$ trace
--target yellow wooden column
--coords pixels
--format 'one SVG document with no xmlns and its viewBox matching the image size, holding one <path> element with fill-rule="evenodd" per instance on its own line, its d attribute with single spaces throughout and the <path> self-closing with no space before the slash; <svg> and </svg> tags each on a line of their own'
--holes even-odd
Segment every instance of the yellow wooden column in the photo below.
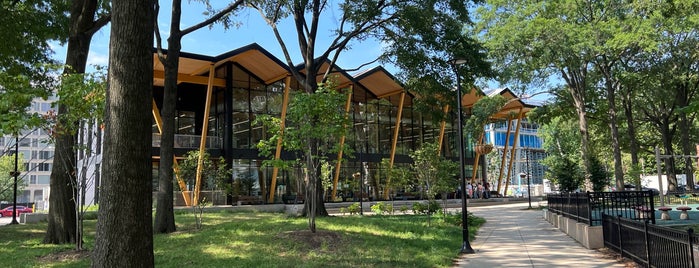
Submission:
<svg viewBox="0 0 699 268">
<path fill-rule="evenodd" d="M 518 143 L 519 137 L 519 133 L 521 126 L 521 120 L 523 116 L 523 108 L 520 108 L 515 133 L 515 139 L 512 147 L 510 161 L 507 173 L 507 178 L 505 186 L 505 193 L 506 193 L 509 186 L 510 177 L 512 169 L 513 164 L 515 161 L 515 154 Z"/>
<path fill-rule="evenodd" d="M 512 117 L 511 119 L 508 115 L 507 120 L 508 123 L 507 128 L 506 135 L 502 157 L 499 172 L 499 176 L 498 181 L 497 192 L 500 193 L 502 187 L 502 183 L 504 168 L 506 161 L 506 155 L 508 150 L 509 142 L 509 135 L 511 131 Z"/>
<path fill-rule="evenodd" d="M 208 131 L 208 125 L 210 109 L 211 102 L 212 98 L 213 84 L 214 80 L 215 72 L 214 64 L 211 64 L 209 70 L 209 76 L 207 88 L 207 93 L 206 102 L 204 111 L 203 122 L 199 151 L 199 155 L 197 168 L 196 179 L 193 204 L 194 206 L 198 205 L 200 197 L 202 173 L 204 156 L 204 152 L 206 149 L 206 143 Z"/>
<path fill-rule="evenodd" d="M 390 159 L 389 168 L 392 168 L 394 163 L 395 155 L 397 144 L 398 135 L 399 135 L 400 124 L 402 117 L 402 112 L 404 104 L 405 96 L 405 91 L 401 92 L 401 93 L 398 111 L 396 116 L 396 120 L 395 129 L 393 134 L 392 147 L 390 155 Z M 389 196 L 389 191 L 391 180 L 390 175 L 387 179 L 386 185 L 384 190 L 383 197 L 387 201 Z"/>
<path fill-rule="evenodd" d="M 340 139 L 340 151 L 338 152 L 338 156 L 335 171 L 333 182 L 333 186 L 331 198 L 333 202 L 337 196 L 337 187 L 339 180 L 341 165 L 343 157 L 343 149 L 346 137 L 344 134 Z M 351 103 L 353 92 L 353 87 L 354 86 L 350 85 L 348 96 L 346 103 L 345 110 L 346 113 L 345 118 L 347 119 L 349 116 L 349 112 L 351 107 Z"/>
<path fill-rule="evenodd" d="M 442 120 L 440 124 L 440 133 L 438 139 L 438 154 L 440 154 L 443 143 L 444 133 L 445 135 L 446 120 Z M 449 110 L 449 105 L 446 105 L 443 110 L 445 115 L 446 114 L 447 114 Z"/>
<path fill-rule="evenodd" d="M 476 151 L 476 156 L 474 162 L 472 175 L 471 180 L 472 185 L 474 184 L 477 173 L 479 162 L 480 157 L 481 155 L 480 153 Z M 484 136 L 484 132 L 482 132 L 477 141 L 477 145 L 482 145 L 482 141 Z M 481 128 L 484 128 L 486 126 L 481 126 Z"/>
<path fill-rule="evenodd" d="M 175 175 L 177 181 L 186 206 L 191 206 L 191 201 L 190 197 L 187 192 L 186 185 L 183 179 L 179 175 L 179 168 L 178 163 L 176 157 L 173 156 L 173 168 Z M 162 124 L 163 124 L 161 116 L 160 117 L 160 112 L 154 99 L 152 102 L 152 113 L 157 125 L 159 133 L 162 135 Z"/>
<path fill-rule="evenodd" d="M 290 88 L 290 78 L 288 75 L 285 80 L 285 86 L 283 95 L 283 99 L 281 111 L 280 122 L 280 132 L 279 137 L 277 143 L 275 154 L 275 160 L 278 160 L 282 151 L 283 135 L 285 124 L 286 114 L 288 105 L 288 101 Z M 278 167 L 274 167 L 273 170 L 270 188 L 270 192 L 268 200 L 269 203 L 273 203 L 275 194 L 276 186 L 276 179 L 278 175 L 279 169 Z"/>
</svg>

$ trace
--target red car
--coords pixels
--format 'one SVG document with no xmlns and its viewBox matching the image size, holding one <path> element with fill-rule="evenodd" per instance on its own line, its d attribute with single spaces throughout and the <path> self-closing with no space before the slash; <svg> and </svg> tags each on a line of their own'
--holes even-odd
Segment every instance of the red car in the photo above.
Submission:
<svg viewBox="0 0 699 268">
<path fill-rule="evenodd" d="M 0 217 L 12 217 L 13 209 L 12 205 L 1 210 L 0 211 Z M 18 218 L 20 214 L 25 213 L 31 213 L 33 212 L 32 208 L 27 207 L 18 205 L 17 207 L 16 205 L 17 211 L 17 216 Z"/>
</svg>

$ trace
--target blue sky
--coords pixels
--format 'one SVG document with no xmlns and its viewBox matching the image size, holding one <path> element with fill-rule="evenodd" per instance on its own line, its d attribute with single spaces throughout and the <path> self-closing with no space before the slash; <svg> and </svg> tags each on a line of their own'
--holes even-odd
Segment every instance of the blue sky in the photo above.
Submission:
<svg viewBox="0 0 699 268">
<path fill-rule="evenodd" d="M 286 63 L 281 47 L 275 38 L 271 29 L 256 10 L 245 8 L 236 13 L 235 18 L 237 25 L 226 30 L 221 24 L 216 24 L 211 27 L 205 27 L 187 35 L 182 40 L 182 51 L 211 56 L 216 56 L 252 43 L 257 43 L 282 61 Z M 383 44 L 372 39 L 350 42 L 350 49 L 342 52 L 337 62 L 338 66 L 345 69 L 354 69 L 364 64 L 374 60 L 381 55 Z M 106 66 L 108 63 L 109 25 L 94 35 L 88 60 L 88 65 L 99 65 Z M 334 9 L 324 13 L 321 20 L 316 52 L 321 52 L 326 49 L 331 37 L 330 30 L 337 29 L 340 13 Z M 206 19 L 204 6 L 196 1 L 183 1 L 182 7 L 183 11 L 180 29 L 184 29 Z M 296 33 L 291 20 L 287 19 L 278 25 L 281 34 L 290 52 L 294 64 L 302 63 L 296 40 Z M 158 19 L 160 32 L 163 39 L 163 48 L 167 48 L 166 40 L 169 33 L 171 0 L 161 0 Z M 381 65 L 395 75 L 400 71 L 391 64 L 374 63 L 364 67 L 360 71 Z M 65 48 L 56 44 L 53 46 L 55 53 L 55 58 L 61 61 L 65 59 Z M 211 1 L 216 8 L 222 8 L 231 1 Z M 496 88 L 500 87 L 496 81 L 489 81 L 486 87 L 491 88 Z M 548 94 L 533 97 L 542 100 L 548 99 Z"/>
<path fill-rule="evenodd" d="M 182 51 L 199 54 L 214 56 L 227 52 L 252 43 L 257 43 L 282 61 L 286 63 L 281 47 L 275 38 L 271 29 L 256 11 L 247 8 L 238 12 L 235 19 L 239 26 L 226 29 L 220 24 L 216 24 L 211 28 L 205 27 L 187 35 L 182 40 Z M 351 49 L 342 53 L 337 63 L 341 68 L 352 69 L 377 58 L 381 53 L 381 44 L 375 40 L 365 40 L 361 42 L 355 42 L 351 44 Z M 88 60 L 88 65 L 108 65 L 109 25 L 94 35 Z M 180 28 L 184 29 L 205 19 L 205 6 L 191 1 L 183 1 L 183 11 Z M 325 51 L 330 40 L 330 30 L 337 26 L 339 12 L 328 12 L 323 17 L 318 37 L 317 52 Z M 278 26 L 295 64 L 301 63 L 296 40 L 296 33 L 290 20 L 286 20 Z M 166 39 L 169 33 L 171 2 L 166 0 L 160 3 L 160 13 L 158 17 L 160 32 L 163 39 L 163 48 L 167 48 Z M 55 58 L 61 61 L 65 60 L 65 48 L 54 44 Z M 215 4 L 224 5 L 230 1 L 211 1 Z M 384 65 L 391 72 L 397 72 L 394 66 Z M 367 69 L 379 64 L 374 64 L 362 69 Z"/>
</svg>

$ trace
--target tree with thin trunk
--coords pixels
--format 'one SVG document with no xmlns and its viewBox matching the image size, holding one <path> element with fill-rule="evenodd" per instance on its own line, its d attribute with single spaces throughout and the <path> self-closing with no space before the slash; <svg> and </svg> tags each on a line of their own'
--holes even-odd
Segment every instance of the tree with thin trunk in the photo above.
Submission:
<svg viewBox="0 0 699 268">
<path fill-rule="evenodd" d="M 101 199 L 95 234 L 95 246 L 91 255 L 93 267 L 154 267 L 152 212 L 152 183 L 151 160 L 151 120 L 147 115 L 151 113 L 153 77 L 152 72 L 153 62 L 152 47 L 153 43 L 154 1 L 123 0 L 112 2 L 112 24 L 110 42 L 108 85 L 106 101 L 103 167 L 103 177 L 100 192 Z"/>
<path fill-rule="evenodd" d="M 155 30 L 158 58 L 163 65 L 165 71 L 164 88 L 162 109 L 160 109 L 163 123 L 161 137 L 158 188 L 154 228 L 156 233 L 169 233 L 176 231 L 173 204 L 173 172 L 175 121 L 177 93 L 177 78 L 179 66 L 179 57 L 181 50 L 181 39 L 188 34 L 211 24 L 229 14 L 243 3 L 243 0 L 237 0 L 207 19 L 183 30 L 180 29 L 181 11 L 182 5 L 180 0 L 173 0 L 169 36 L 167 40 L 168 44 L 167 52 L 163 52 L 161 39 L 157 21 L 155 25 Z M 159 10 L 158 0 L 156 2 L 156 17 Z"/>
<path fill-rule="evenodd" d="M 368 38 L 374 38 L 385 43 L 382 59 L 392 60 L 407 73 L 431 74 L 439 78 L 444 77 L 444 70 L 448 70 L 450 58 L 470 58 L 468 65 L 474 74 L 481 73 L 486 65 L 483 54 L 476 42 L 464 35 L 463 30 L 470 20 L 466 1 L 448 1 L 442 0 L 420 1 L 342 1 L 338 3 L 324 0 L 309 0 L 305 1 L 251 1 L 247 4 L 257 10 L 270 27 L 283 52 L 284 58 L 288 66 L 300 66 L 296 68 L 290 68 L 291 75 L 298 83 L 300 89 L 308 94 L 314 94 L 318 88 L 319 82 L 327 82 L 335 67 L 324 69 L 320 68 L 327 63 L 333 67 L 343 51 L 350 49 L 353 42 L 359 42 Z M 307 179 L 312 182 L 307 185 L 306 194 L 313 196 L 315 204 L 306 204 L 308 217 L 327 214 L 323 200 L 319 172 L 318 162 L 308 162 Z M 296 41 L 302 64 L 296 65 L 292 59 L 292 52 L 287 44 L 289 40 Z M 295 30 L 288 39 L 278 27 L 280 23 L 289 21 L 293 25 Z M 317 161 L 319 154 L 318 147 L 309 147 L 304 157 L 305 161 Z M 318 35 L 324 32 L 330 33 L 330 41 L 324 46 L 318 42 Z M 335 20 L 335 24 L 324 24 L 322 19 L 329 15 Z M 454 94 L 447 90 L 455 88 L 442 85 L 442 93 Z M 308 122 L 315 124 L 319 118 L 308 117 Z M 308 140 L 307 144 L 318 144 L 313 140 Z M 455 85 L 454 80 L 450 79 L 448 85 Z M 327 32 L 324 27 L 329 27 Z"/>
<path fill-rule="evenodd" d="M 49 199 L 48 227 L 43 242 L 48 243 L 58 244 L 65 243 L 75 243 L 82 238 L 77 237 L 76 216 L 76 202 L 74 198 L 77 194 L 76 167 L 76 156 L 75 152 L 76 136 L 73 132 L 58 133 L 55 138 L 54 163 L 51 173 L 50 180 L 51 193 Z M 70 9 L 69 33 L 64 75 L 73 74 L 83 74 L 85 70 L 92 37 L 95 33 L 109 22 L 110 16 L 106 13 L 107 7 L 105 2 L 96 0 L 85 1 L 73 0 Z M 71 107 L 66 105 L 59 105 L 58 114 L 69 114 Z M 74 126 L 76 122 L 61 120 L 57 125 Z"/>
<path fill-rule="evenodd" d="M 581 142 L 580 147 L 585 174 L 590 170 L 590 136 L 588 126 L 587 94 L 591 89 L 588 72 L 592 69 L 591 64 L 595 56 L 585 47 L 590 45 L 590 28 L 582 27 L 581 23 L 591 18 L 585 17 L 587 10 L 576 5 L 575 1 L 520 1 L 498 0 L 489 2 L 477 10 L 480 17 L 477 29 L 483 42 L 490 52 L 491 57 L 495 59 L 496 70 L 499 70 L 499 77 L 506 82 L 514 82 L 521 86 L 537 86 L 549 84 L 551 77 L 557 77 L 563 80 L 572 100 L 576 113 Z M 584 184 L 585 190 L 592 190 L 590 178 L 586 175 Z"/>
</svg>

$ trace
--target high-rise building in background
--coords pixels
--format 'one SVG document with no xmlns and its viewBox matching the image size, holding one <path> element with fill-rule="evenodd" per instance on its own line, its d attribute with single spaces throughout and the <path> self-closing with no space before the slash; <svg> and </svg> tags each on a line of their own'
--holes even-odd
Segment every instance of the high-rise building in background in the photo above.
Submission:
<svg viewBox="0 0 699 268">
<path fill-rule="evenodd" d="M 53 168 L 54 146 L 46 130 L 39 128 L 23 130 L 18 137 L 10 136 L 6 136 L 0 137 L 0 146 L 2 155 L 9 155 L 14 153 L 16 141 L 17 139 L 19 143 L 19 153 L 23 160 L 25 171 L 20 173 L 18 180 L 18 184 L 24 185 L 23 191 L 17 193 L 17 203 L 34 203 L 37 209 L 43 209 L 48 202 L 51 169 Z M 28 113 L 38 113 L 44 115 L 53 110 L 52 103 L 56 100 L 56 96 L 51 96 L 46 100 L 39 98 L 34 99 Z"/>
</svg>

